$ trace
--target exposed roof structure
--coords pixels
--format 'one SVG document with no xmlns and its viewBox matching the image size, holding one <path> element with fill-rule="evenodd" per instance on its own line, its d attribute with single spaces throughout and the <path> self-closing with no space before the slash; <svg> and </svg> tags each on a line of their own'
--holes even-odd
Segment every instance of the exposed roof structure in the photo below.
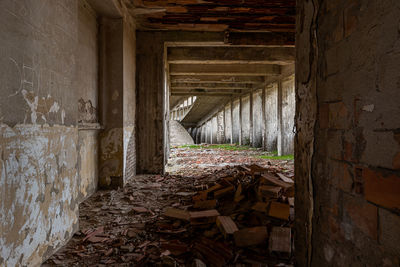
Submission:
<svg viewBox="0 0 400 267">
<path fill-rule="evenodd" d="M 295 0 L 125 0 L 126 5 L 131 12 L 136 18 L 140 29 L 186 30 L 215 31 L 252 31 L 285 32 L 295 32 Z"/>
</svg>

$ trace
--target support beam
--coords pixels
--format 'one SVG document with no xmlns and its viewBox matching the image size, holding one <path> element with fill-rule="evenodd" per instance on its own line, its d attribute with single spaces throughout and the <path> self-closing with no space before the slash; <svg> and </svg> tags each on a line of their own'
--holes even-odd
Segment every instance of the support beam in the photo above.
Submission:
<svg viewBox="0 0 400 267">
<path fill-rule="evenodd" d="M 240 94 L 245 93 L 250 91 L 250 89 L 238 88 L 240 89 L 222 89 L 218 88 L 200 89 L 183 89 L 179 88 L 171 90 L 171 94 L 181 93 L 185 93 L 193 95 L 193 94 L 200 93 L 213 93 L 232 94 Z"/>
<path fill-rule="evenodd" d="M 226 114 L 225 105 L 223 108 L 223 134 L 224 132 L 222 143 L 226 143 Z"/>
<path fill-rule="evenodd" d="M 258 46 L 256 45 L 265 46 L 274 46 L 278 45 L 295 46 L 295 33 L 291 32 L 229 32 L 225 37 L 225 43 L 235 45 L 245 45 Z"/>
<path fill-rule="evenodd" d="M 279 65 L 257 64 L 248 65 L 246 64 L 227 64 L 209 65 L 187 64 L 170 64 L 170 73 L 173 75 L 228 75 L 245 76 L 278 75 L 280 74 L 280 69 L 281 69 Z"/>
<path fill-rule="evenodd" d="M 199 89 L 197 88 L 204 89 L 251 89 L 252 85 L 251 84 L 239 83 L 223 84 L 217 83 L 172 83 L 171 86 L 171 90 L 178 89 Z"/>
<path fill-rule="evenodd" d="M 242 96 L 240 96 L 239 101 L 239 145 L 242 145 L 242 135 L 243 137 L 242 128 Z"/>
<path fill-rule="evenodd" d="M 199 125 L 199 126 L 204 124 L 217 114 L 220 111 L 230 102 L 228 101 L 224 101 L 224 102 L 215 107 L 214 109 L 205 116 L 204 117 L 203 119 L 199 121 L 197 125 Z"/>
<path fill-rule="evenodd" d="M 294 63 L 295 57 L 295 47 L 172 47 L 168 49 L 168 62 L 175 64 L 277 64 L 281 65 Z"/>
<path fill-rule="evenodd" d="M 278 133 L 277 144 L 278 156 L 282 156 L 283 154 L 284 143 L 283 130 L 283 126 L 282 107 L 282 80 L 279 80 L 278 83 L 277 111 L 277 115 Z"/>
<path fill-rule="evenodd" d="M 262 146 L 263 150 L 266 150 L 266 98 L 266 91 L 265 84 L 262 89 Z"/>
<path fill-rule="evenodd" d="M 229 83 L 227 84 L 236 83 L 256 84 L 263 83 L 264 81 L 264 76 L 226 76 L 220 75 L 222 76 L 212 75 L 199 75 L 195 76 L 185 75 L 171 75 L 171 83 Z"/>
<path fill-rule="evenodd" d="M 254 130 L 253 125 L 254 121 L 253 112 L 253 90 L 251 90 L 250 93 L 250 122 L 249 120 L 250 126 L 250 144 L 253 148 L 254 146 Z"/>
<path fill-rule="evenodd" d="M 185 92 L 181 93 L 177 92 L 179 93 L 171 93 L 172 96 L 204 96 L 227 97 L 234 95 L 241 95 L 241 93 L 217 93 L 207 92 L 209 93 L 195 92 L 191 93 Z"/>
<path fill-rule="evenodd" d="M 230 113 L 231 121 L 230 119 L 231 123 L 231 134 L 230 132 L 231 138 L 231 142 L 229 143 L 233 144 L 233 96 L 230 100 Z"/>
</svg>

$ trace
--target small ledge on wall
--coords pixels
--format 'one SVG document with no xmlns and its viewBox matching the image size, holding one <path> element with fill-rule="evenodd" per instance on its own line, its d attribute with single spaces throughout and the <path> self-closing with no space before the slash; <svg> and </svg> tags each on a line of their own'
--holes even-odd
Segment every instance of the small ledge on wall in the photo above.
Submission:
<svg viewBox="0 0 400 267">
<path fill-rule="evenodd" d="M 78 123 L 78 129 L 79 131 L 88 130 L 100 130 L 105 128 L 98 123 Z"/>
</svg>

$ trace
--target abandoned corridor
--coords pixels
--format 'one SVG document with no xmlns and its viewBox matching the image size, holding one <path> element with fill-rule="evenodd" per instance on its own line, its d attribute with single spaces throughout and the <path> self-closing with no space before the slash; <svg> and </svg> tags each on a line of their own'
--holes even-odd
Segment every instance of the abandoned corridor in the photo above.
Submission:
<svg viewBox="0 0 400 267">
<path fill-rule="evenodd" d="M 136 202 L 143 191 L 135 183 L 169 183 L 165 172 L 170 154 L 170 121 L 174 121 L 186 129 L 196 145 L 247 145 L 251 148 L 280 155 L 294 154 L 295 219 L 292 231 L 263 227 L 264 249 L 277 234 L 290 234 L 294 242 L 293 257 L 286 263 L 301 266 L 400 266 L 400 125 L 400 65 L 400 0 L 340 0 L 186 0 L 182 1 L 128 0 L 20 0 L 1 0 L 0 8 L 0 266 L 39 266 L 81 233 L 79 207 L 88 199 L 101 197 L 101 190 L 121 189 L 112 191 L 123 197 L 125 189 Z M 258 186 L 264 179 L 281 182 L 278 172 L 271 170 L 254 171 L 248 166 L 233 175 L 235 191 L 241 182 L 239 172 L 252 173 Z M 290 205 L 284 195 L 278 199 L 278 206 Z M 240 218 L 236 218 L 239 234 L 249 225 L 240 225 Z M 203 249 L 211 245 L 206 241 L 198 245 Z M 159 189 L 145 189 L 156 195 Z M 133 213 L 133 221 L 142 215 Z M 107 193 L 111 204 L 113 193 Z M 228 182 L 220 181 L 230 190 Z M 144 181 L 141 175 L 150 175 Z M 275 201 L 263 200 L 269 205 Z"/>
</svg>

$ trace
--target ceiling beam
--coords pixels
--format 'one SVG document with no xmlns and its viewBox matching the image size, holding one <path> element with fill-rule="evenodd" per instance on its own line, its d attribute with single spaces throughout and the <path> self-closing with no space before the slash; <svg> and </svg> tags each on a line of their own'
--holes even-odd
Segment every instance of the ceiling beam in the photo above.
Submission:
<svg viewBox="0 0 400 267">
<path fill-rule="evenodd" d="M 239 84 L 234 83 L 230 84 L 212 83 L 171 83 L 171 88 L 179 88 L 194 89 L 198 88 L 203 89 L 211 88 L 226 89 L 235 89 L 240 88 L 238 89 L 247 88 L 252 88 L 252 84 L 238 83 Z"/>
<path fill-rule="evenodd" d="M 170 79 L 171 83 L 220 83 L 224 84 L 224 83 L 228 84 L 233 83 L 259 84 L 264 82 L 264 76 L 221 76 L 213 75 L 209 76 L 205 75 L 190 76 L 182 75 L 171 75 Z"/>
<path fill-rule="evenodd" d="M 275 46 L 279 45 L 290 46 L 294 47 L 295 43 L 295 32 L 228 32 L 225 36 L 225 43 L 233 45 L 264 46 Z"/>
<path fill-rule="evenodd" d="M 209 93 L 211 92 L 205 93 L 198 93 L 200 92 L 192 93 L 173 93 L 172 91 L 171 95 L 174 96 L 209 96 L 220 97 L 224 97 L 236 95 L 241 95 L 237 93 L 236 94 L 228 93 Z"/>
<path fill-rule="evenodd" d="M 248 76 L 276 75 L 280 74 L 280 65 L 258 64 L 224 64 L 210 65 L 188 64 L 171 64 L 169 69 L 171 75 L 225 75 Z"/>
<path fill-rule="evenodd" d="M 213 93 L 232 94 L 241 94 L 245 92 L 249 92 L 251 90 L 247 89 L 233 89 L 229 90 L 225 89 L 200 89 L 202 90 L 196 89 L 173 89 L 175 90 L 171 90 L 171 94 L 180 93 L 194 94 L 195 93 Z"/>
<path fill-rule="evenodd" d="M 295 59 L 295 47 L 169 47 L 168 52 L 167 59 L 169 63 L 178 64 L 275 64 L 282 65 L 294 63 Z"/>
</svg>

